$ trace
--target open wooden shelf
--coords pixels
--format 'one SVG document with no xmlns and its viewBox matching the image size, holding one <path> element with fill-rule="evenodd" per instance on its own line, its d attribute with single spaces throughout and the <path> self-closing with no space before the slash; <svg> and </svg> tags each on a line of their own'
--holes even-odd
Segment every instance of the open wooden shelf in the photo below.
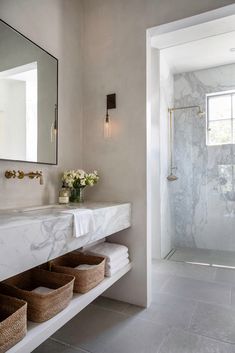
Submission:
<svg viewBox="0 0 235 353">
<path fill-rule="evenodd" d="M 8 349 L 7 353 L 30 353 L 46 340 L 54 333 L 65 324 L 75 316 L 95 299 L 131 270 L 132 266 L 130 262 L 129 264 L 122 268 L 121 270 L 111 277 L 107 277 L 96 287 L 85 294 L 74 294 L 73 298 L 70 303 L 68 307 L 51 319 L 43 323 L 38 324 L 32 322 L 28 322 L 28 332 L 25 338 L 9 350 Z"/>
</svg>

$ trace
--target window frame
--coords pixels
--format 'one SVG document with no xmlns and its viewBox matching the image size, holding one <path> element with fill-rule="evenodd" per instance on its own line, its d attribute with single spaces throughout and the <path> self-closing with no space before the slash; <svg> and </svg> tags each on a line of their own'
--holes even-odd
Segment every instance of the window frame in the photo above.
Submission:
<svg viewBox="0 0 235 353">
<path fill-rule="evenodd" d="M 206 146 L 218 146 L 235 144 L 234 128 L 235 122 L 235 113 L 233 107 L 233 97 L 235 97 L 235 90 L 230 90 L 226 91 L 223 91 L 210 93 L 206 94 Z M 231 124 L 231 142 L 227 143 L 210 143 L 209 135 L 210 131 L 210 124 L 211 120 L 209 118 L 209 99 L 212 97 L 220 96 L 220 97 L 225 95 L 230 95 L 231 97 L 231 118 L 230 116 Z M 229 119 L 217 119 L 212 121 L 219 121 L 223 120 L 227 121 Z"/>
</svg>

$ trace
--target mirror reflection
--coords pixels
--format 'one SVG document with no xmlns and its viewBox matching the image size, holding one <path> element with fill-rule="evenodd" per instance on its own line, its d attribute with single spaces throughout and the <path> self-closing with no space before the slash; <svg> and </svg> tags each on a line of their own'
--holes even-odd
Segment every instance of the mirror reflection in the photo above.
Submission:
<svg viewBox="0 0 235 353">
<path fill-rule="evenodd" d="M 57 164 L 57 135 L 58 131 L 57 112 L 57 68 L 58 64 L 57 59 L 52 56 L 32 42 L 1 21 L 0 24 L 0 126 L 0 159 L 25 161 L 38 163 L 53 164 Z"/>
</svg>

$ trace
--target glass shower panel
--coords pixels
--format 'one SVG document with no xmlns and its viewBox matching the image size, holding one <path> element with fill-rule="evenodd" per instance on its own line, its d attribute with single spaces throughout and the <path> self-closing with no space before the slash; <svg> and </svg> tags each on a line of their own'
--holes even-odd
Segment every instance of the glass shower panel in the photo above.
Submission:
<svg viewBox="0 0 235 353">
<path fill-rule="evenodd" d="M 235 144 L 235 96 L 233 92 L 235 88 L 235 64 L 231 64 L 192 72 L 174 74 L 174 107 L 181 107 L 199 105 L 203 111 L 207 111 L 207 115 L 199 117 L 195 110 L 180 110 L 174 113 L 174 158 L 177 169 L 176 173 L 178 180 L 171 184 L 172 196 L 172 211 L 174 219 L 174 235 L 173 244 L 174 248 L 184 248 L 205 249 L 225 251 L 235 251 Z M 210 120 L 208 125 L 208 110 L 210 110 Z M 208 95 L 215 96 L 208 102 Z M 208 127 L 210 135 L 208 144 Z"/>
</svg>

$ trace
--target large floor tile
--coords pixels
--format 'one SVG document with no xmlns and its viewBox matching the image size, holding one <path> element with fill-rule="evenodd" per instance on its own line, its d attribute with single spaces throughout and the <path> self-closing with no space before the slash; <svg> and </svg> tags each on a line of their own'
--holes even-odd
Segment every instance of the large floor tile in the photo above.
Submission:
<svg viewBox="0 0 235 353">
<path fill-rule="evenodd" d="M 151 305 L 148 309 L 142 310 L 138 315 L 140 318 L 154 322 L 163 324 L 172 327 L 188 328 L 196 305 L 194 301 L 166 294 L 159 293 L 157 294 L 153 294 L 153 301 Z"/>
<path fill-rule="evenodd" d="M 197 307 L 193 316 L 193 318 L 189 329 L 196 333 L 223 341 L 231 343 L 235 343 L 235 311 L 234 309 L 221 306 L 203 303 L 198 303 Z"/>
<path fill-rule="evenodd" d="M 82 353 L 86 352 L 84 350 L 76 349 L 72 348 L 68 346 L 54 341 L 50 339 L 46 341 L 35 350 L 34 349 L 33 353 Z"/>
<path fill-rule="evenodd" d="M 231 269 L 217 268 L 216 270 L 215 277 L 215 281 L 225 283 L 227 283 L 235 286 L 235 269 Z"/>
<path fill-rule="evenodd" d="M 89 350 L 96 349 L 97 352 L 102 352 L 105 346 L 106 342 L 110 340 L 115 334 L 119 332 L 124 323 L 127 318 L 125 315 L 121 314 L 92 305 L 90 305 L 81 312 L 58 331 L 54 335 L 55 338 L 62 341 L 77 347 L 81 347 Z"/>
<path fill-rule="evenodd" d="M 235 353 L 235 345 L 231 345 L 230 352 L 228 353 Z"/>
<path fill-rule="evenodd" d="M 152 293 L 155 293 L 160 291 L 166 284 L 172 276 L 170 275 L 165 274 L 161 273 L 152 273 Z"/>
<path fill-rule="evenodd" d="M 158 353 L 231 353 L 231 346 L 228 344 L 216 341 L 209 338 L 204 337 L 181 330 L 176 329 L 172 330 L 168 337 L 164 341 Z"/>
<path fill-rule="evenodd" d="M 203 281 L 186 278 L 176 276 L 171 279 L 166 284 L 161 291 L 164 292 L 187 298 L 191 298 L 196 300 L 214 303 L 218 304 L 231 305 L 231 290 L 229 286 L 217 283 Z"/>
<path fill-rule="evenodd" d="M 234 308 L 235 308 L 235 287 L 233 287 L 232 290 L 231 299 L 231 303 Z"/>
<path fill-rule="evenodd" d="M 152 274 L 159 273 L 170 275 L 174 275 L 176 270 L 175 267 L 175 262 L 170 261 L 166 260 L 153 260 L 152 265 Z"/>
<path fill-rule="evenodd" d="M 117 311 L 115 312 L 125 313 L 130 305 L 130 304 L 123 302 L 107 298 L 100 296 L 93 302 L 93 304 L 102 308 L 104 308 L 108 310 Z"/>
<path fill-rule="evenodd" d="M 160 344 L 169 331 L 165 326 L 148 321 L 142 320 L 135 316 L 130 316 L 118 313 L 110 310 L 106 310 L 97 306 L 91 305 L 83 311 L 55 334 L 54 337 L 75 347 L 84 349 L 94 353 L 125 353 L 123 352 L 134 353 L 156 353 Z"/>
<path fill-rule="evenodd" d="M 154 353 L 158 352 L 159 347 L 163 340 L 167 335 L 169 331 L 163 326 L 158 323 L 154 323 L 147 321 L 131 318 L 128 322 L 124 325 L 119 335 L 115 336 L 113 340 L 109 342 L 104 352 L 102 353 L 147 353 Z"/>
<path fill-rule="evenodd" d="M 93 303 L 93 304 L 102 308 L 127 315 L 134 315 L 144 310 L 144 308 L 119 301 L 104 297 L 98 297 Z"/>
<path fill-rule="evenodd" d="M 184 262 L 175 262 L 175 275 L 195 279 L 207 281 L 212 281 L 214 278 L 216 269 L 212 267 L 208 266 L 199 265 L 183 263 Z"/>
</svg>

